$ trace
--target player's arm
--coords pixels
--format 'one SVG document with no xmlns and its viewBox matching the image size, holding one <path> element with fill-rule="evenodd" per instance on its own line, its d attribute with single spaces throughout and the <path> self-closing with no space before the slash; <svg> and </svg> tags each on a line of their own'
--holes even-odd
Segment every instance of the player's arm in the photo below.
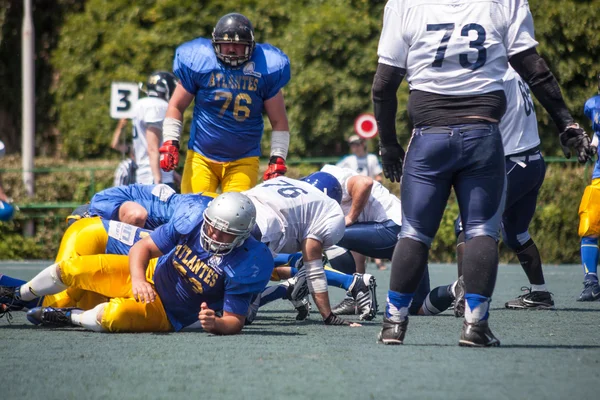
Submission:
<svg viewBox="0 0 600 400">
<path fill-rule="evenodd" d="M 571 154 L 569 148 L 573 148 L 577 152 L 579 162 L 584 163 L 594 155 L 594 151 L 590 144 L 590 138 L 573 119 L 565 103 L 558 84 L 543 58 L 541 58 L 534 47 L 518 53 L 510 57 L 509 61 L 512 66 L 528 85 L 535 96 L 552 118 L 558 129 L 561 146 L 566 157 L 570 158 Z"/>
<path fill-rule="evenodd" d="M 346 226 L 350 225 L 357 221 L 360 214 L 364 209 L 370 197 L 373 184 L 373 178 L 356 175 L 347 180 L 347 190 L 352 200 L 350 209 L 348 213 L 345 217 L 345 222 Z"/>
<path fill-rule="evenodd" d="M 162 133 L 160 128 L 153 126 L 149 126 L 146 131 L 146 135 L 150 165 L 153 177 L 153 183 L 158 184 L 162 183 L 162 177 L 160 165 L 160 155 L 159 150 L 162 139 Z"/>
<path fill-rule="evenodd" d="M 289 125 L 286 112 L 284 99 L 282 91 L 280 89 L 277 94 L 264 102 L 264 107 L 272 127 L 271 149 L 269 165 L 263 176 L 263 180 L 271 179 L 285 174 L 287 170 L 285 161 L 287 157 L 290 137 L 289 130 Z"/>
<path fill-rule="evenodd" d="M 174 92 L 170 99 L 163 124 L 163 137 L 164 141 L 159 150 L 160 154 L 160 167 L 166 171 L 170 171 L 176 168 L 179 163 L 179 144 L 183 123 L 183 115 L 186 110 L 194 99 L 195 95 L 187 91 L 182 85 L 178 83 Z"/>
<path fill-rule="evenodd" d="M 402 173 L 402 164 L 405 153 L 397 140 L 395 123 L 397 110 L 397 91 L 406 73 L 405 69 L 385 64 L 379 63 L 377 68 L 372 87 L 372 94 L 374 109 L 374 113 L 377 123 L 380 140 L 379 146 L 383 172 L 385 176 L 393 182 L 400 182 L 400 178 Z"/>
<path fill-rule="evenodd" d="M 146 279 L 146 272 L 149 262 L 152 258 L 160 257 L 163 253 L 159 249 L 151 237 L 147 236 L 139 241 L 130 249 L 129 256 L 129 263 L 133 297 L 136 301 L 150 303 L 155 301 L 156 294 L 151 284 Z"/>
<path fill-rule="evenodd" d="M 128 145 L 120 142 L 120 138 L 124 128 L 127 124 L 127 119 L 124 118 L 119 120 L 118 124 L 113 133 L 111 144 L 111 148 L 118 151 L 122 153 L 129 153 L 130 149 Z"/>
<path fill-rule="evenodd" d="M 215 311 L 208 308 L 207 303 L 203 302 L 201 305 L 201 309 L 198 317 L 204 330 L 210 333 L 221 335 L 230 335 L 239 333 L 244 326 L 245 320 L 245 316 L 225 311 L 223 312 L 223 316 L 221 317 L 216 316 Z"/>
</svg>

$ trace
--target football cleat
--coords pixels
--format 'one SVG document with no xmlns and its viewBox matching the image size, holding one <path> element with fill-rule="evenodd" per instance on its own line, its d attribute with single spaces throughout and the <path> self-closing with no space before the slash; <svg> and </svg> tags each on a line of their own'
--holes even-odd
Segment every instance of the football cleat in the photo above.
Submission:
<svg viewBox="0 0 600 400">
<path fill-rule="evenodd" d="M 37 307 L 27 311 L 27 318 L 33 325 L 40 325 L 48 327 L 66 327 L 77 326 L 72 323 L 71 314 L 73 310 L 81 310 L 76 308 L 64 308 L 42 307 Z"/>
<path fill-rule="evenodd" d="M 584 284 L 584 288 L 579 297 L 577 301 L 583 302 L 594 301 L 600 299 L 600 286 L 597 280 L 590 279 L 586 279 L 583 283 Z"/>
<path fill-rule="evenodd" d="M 378 342 L 388 345 L 396 345 L 403 344 L 404 339 L 408 324 L 408 318 L 401 322 L 395 322 L 391 320 L 384 316 L 382 328 L 378 336 Z"/>
<path fill-rule="evenodd" d="M 0 304 L 3 304 L 3 310 L 2 315 L 7 312 L 12 311 L 20 311 L 27 307 L 28 303 L 36 303 L 40 300 L 38 298 L 31 302 L 24 302 L 19 299 L 19 295 L 18 291 L 19 287 L 4 286 L 0 286 Z"/>
<path fill-rule="evenodd" d="M 546 291 L 531 291 L 531 288 L 523 287 L 520 289 L 527 292 L 514 299 L 505 303 L 505 307 L 508 309 L 526 309 L 551 310 L 555 309 L 552 294 Z"/>
<path fill-rule="evenodd" d="M 296 319 L 298 321 L 303 321 L 307 319 L 309 317 L 311 308 L 311 304 L 310 304 L 308 296 L 307 296 L 300 300 L 291 300 L 292 305 L 294 306 L 297 312 Z"/>
<path fill-rule="evenodd" d="M 310 303 L 308 297 L 309 291 L 304 269 L 301 269 L 295 276 L 287 280 L 288 288 L 284 298 L 290 300 L 297 312 L 296 320 L 302 321 L 308 318 L 310 310 Z"/>
<path fill-rule="evenodd" d="M 357 303 L 352 296 L 346 296 L 341 302 L 332 308 L 332 313 L 336 315 L 357 315 L 358 313 Z"/>
<path fill-rule="evenodd" d="M 487 320 L 474 323 L 467 323 L 465 319 L 463 325 L 461 335 L 459 342 L 459 346 L 468 347 L 495 347 L 500 346 L 500 341 L 494 336 L 489 327 Z"/>
<path fill-rule="evenodd" d="M 376 295 L 376 282 L 374 277 L 369 274 L 361 274 L 355 273 L 353 281 L 348 290 L 348 294 L 352 296 L 356 302 L 357 312 L 360 315 L 359 319 L 370 321 L 375 317 L 378 307 Z"/>
<path fill-rule="evenodd" d="M 461 318 L 464 316 L 465 308 L 465 298 L 464 300 L 465 292 L 465 287 L 464 280 L 463 276 L 460 276 L 456 283 L 454 291 L 455 300 L 453 306 L 454 317 Z"/>
</svg>

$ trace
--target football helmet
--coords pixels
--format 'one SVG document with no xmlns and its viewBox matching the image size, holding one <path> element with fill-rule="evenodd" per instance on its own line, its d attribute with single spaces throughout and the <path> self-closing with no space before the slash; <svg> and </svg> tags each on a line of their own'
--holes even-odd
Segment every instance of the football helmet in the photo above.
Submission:
<svg viewBox="0 0 600 400">
<path fill-rule="evenodd" d="M 231 252 L 235 248 L 241 245 L 249 236 L 255 225 L 256 217 L 256 210 L 254 205 L 248 197 L 238 192 L 228 192 L 220 195 L 210 202 L 203 214 L 204 220 L 201 227 L 201 244 L 204 250 L 208 252 L 220 255 L 225 255 Z M 214 239 L 209 236 L 208 231 L 209 226 L 219 231 L 227 234 L 234 235 L 234 239 L 230 242 L 221 242 Z"/>
<path fill-rule="evenodd" d="M 255 47 L 254 33 L 252 25 L 248 18 L 241 14 L 237 13 L 230 13 L 220 18 L 213 31 L 212 38 L 212 42 L 217 58 L 225 64 L 230 66 L 237 67 L 248 61 L 251 57 Z M 240 56 L 221 53 L 221 44 L 225 43 L 233 43 L 245 45 L 244 55 Z"/>
<path fill-rule="evenodd" d="M 342 189 L 341 185 L 337 179 L 332 175 L 326 172 L 319 171 L 311 174 L 305 177 L 300 179 L 300 180 L 308 183 L 314 186 L 323 192 L 328 196 L 333 199 L 340 205 L 342 198 Z"/>
<path fill-rule="evenodd" d="M 155 71 L 148 77 L 147 84 L 147 92 L 149 96 L 162 98 L 168 102 L 174 92 L 177 84 L 177 79 L 174 74 L 166 71 Z"/>
<path fill-rule="evenodd" d="M 6 222 L 7 221 L 11 220 L 14 214 L 14 207 L 9 203 L 2 201 L 0 201 L 0 221 Z"/>
</svg>

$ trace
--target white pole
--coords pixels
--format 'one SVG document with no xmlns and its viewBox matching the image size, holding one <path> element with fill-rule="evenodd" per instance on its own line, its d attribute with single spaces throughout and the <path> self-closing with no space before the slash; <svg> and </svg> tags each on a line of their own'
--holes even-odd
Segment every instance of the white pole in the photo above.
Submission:
<svg viewBox="0 0 600 400">
<path fill-rule="evenodd" d="M 22 121 L 22 157 L 23 179 L 24 184 L 28 197 L 34 197 L 34 175 L 35 131 L 35 64 L 34 57 L 35 39 L 31 5 L 31 0 L 24 0 L 24 12 L 22 30 Z M 27 236 L 32 236 L 34 232 L 33 221 L 28 221 L 24 234 Z"/>
</svg>

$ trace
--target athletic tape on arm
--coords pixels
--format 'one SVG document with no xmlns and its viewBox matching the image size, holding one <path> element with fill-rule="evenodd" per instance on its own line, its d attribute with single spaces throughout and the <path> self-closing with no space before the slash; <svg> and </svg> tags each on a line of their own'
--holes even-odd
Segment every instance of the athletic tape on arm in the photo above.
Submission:
<svg viewBox="0 0 600 400">
<path fill-rule="evenodd" d="M 317 260 L 307 261 L 304 262 L 304 268 L 306 272 L 306 277 L 308 286 L 310 293 L 322 293 L 327 292 L 327 281 L 323 265 L 322 258 Z"/>
<path fill-rule="evenodd" d="M 182 129 L 182 121 L 176 120 L 178 119 L 168 117 L 164 119 L 163 126 L 163 142 L 170 141 L 179 141 Z"/>
<path fill-rule="evenodd" d="M 283 157 L 281 158 L 286 159 L 288 152 L 289 145 L 290 135 L 288 131 L 273 131 L 271 141 L 271 150 L 270 157 L 276 156 Z"/>
</svg>

